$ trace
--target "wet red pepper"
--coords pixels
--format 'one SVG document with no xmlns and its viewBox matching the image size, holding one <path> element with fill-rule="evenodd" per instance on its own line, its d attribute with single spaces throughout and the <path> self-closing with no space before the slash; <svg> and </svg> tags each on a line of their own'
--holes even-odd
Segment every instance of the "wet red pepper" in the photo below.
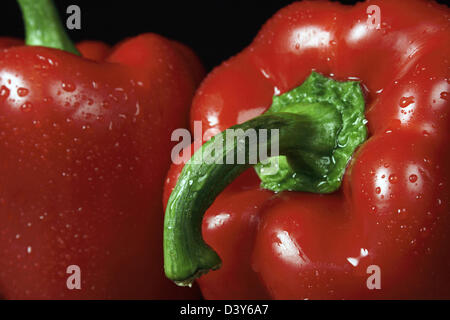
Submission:
<svg viewBox="0 0 450 320">
<path fill-rule="evenodd" d="M 154 34 L 144 34 L 122 42 L 106 56 L 105 45 L 93 44 L 78 46 L 84 57 L 58 49 L 42 47 L 48 45 L 43 38 L 40 46 L 21 46 L 18 40 L 0 40 L 0 65 L 0 296 L 9 299 L 148 299 L 197 298 L 198 292 L 178 288 L 164 277 L 161 245 L 163 212 L 161 200 L 164 177 L 170 163 L 170 133 L 176 128 L 187 125 L 189 104 L 202 74 L 202 67 L 193 53 L 182 45 Z M 27 28 L 27 43 L 36 31 L 43 27 L 46 36 L 53 33 L 58 22 L 53 19 L 54 26 L 46 27 L 53 8 L 48 0 L 30 1 L 22 0 L 21 4 L 27 22 L 32 18 L 36 23 L 33 28 Z M 81 271 L 81 289 L 68 290 L 67 281 L 74 271 L 67 272 L 70 265 L 77 265 Z M 48 44 L 58 47 L 58 41 Z M 59 41 L 61 49 L 68 48 Z"/>
<path fill-rule="evenodd" d="M 214 70 L 202 84 L 195 98 L 191 115 L 191 121 L 202 121 L 203 131 L 220 132 L 234 125 L 246 126 L 253 121 L 257 123 L 272 104 L 272 97 L 282 95 L 303 83 L 312 70 L 333 79 L 359 81 L 364 91 L 368 138 L 353 155 L 345 171 L 342 186 L 332 194 L 315 194 L 281 189 L 276 193 L 260 186 L 261 181 L 253 169 L 249 169 L 222 192 L 205 176 L 207 182 L 198 182 L 195 170 L 186 166 L 166 210 L 166 275 L 184 285 L 211 268 L 220 268 L 197 279 L 203 294 L 207 299 L 333 299 L 450 298 L 450 153 L 447 146 L 450 136 L 449 102 L 450 82 L 450 9 L 430 1 L 386 1 L 378 0 L 347 6 L 327 1 L 301 1 L 284 8 L 268 21 L 250 46 Z M 201 221 L 196 210 L 175 213 L 180 208 L 190 208 L 182 202 L 191 201 L 208 207 L 214 197 L 202 201 L 210 194 L 219 194 Z M 168 200 L 184 165 L 174 165 L 168 175 L 164 203 Z M 370 27 L 370 5 L 377 6 L 381 15 L 379 28 Z M 186 240 L 182 251 L 192 253 L 184 260 L 177 260 L 178 238 Z M 200 222 L 205 242 L 217 253 L 218 257 L 194 235 Z M 374 268 L 378 268 L 379 284 L 374 288 L 369 285 Z M 182 219 L 189 220 L 196 214 L 188 235 L 177 227 L 186 227 Z M 222 180 L 216 179 L 216 184 L 223 186 Z"/>
</svg>

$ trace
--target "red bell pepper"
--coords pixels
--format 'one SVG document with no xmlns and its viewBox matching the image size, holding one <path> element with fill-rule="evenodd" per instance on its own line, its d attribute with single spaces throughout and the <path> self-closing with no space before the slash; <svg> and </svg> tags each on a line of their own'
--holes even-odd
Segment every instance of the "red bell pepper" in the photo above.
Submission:
<svg viewBox="0 0 450 320">
<path fill-rule="evenodd" d="M 163 271 L 162 244 L 163 209 L 161 203 L 163 180 L 170 164 L 170 133 L 176 128 L 187 125 L 189 105 L 202 75 L 202 67 L 193 53 L 183 45 L 154 34 L 144 34 L 122 42 L 103 60 L 104 45 L 90 44 L 87 57 L 103 61 L 95 62 L 80 56 L 67 37 L 49 0 L 19 0 L 26 23 L 26 44 L 35 46 L 14 46 L 0 51 L 0 296 L 9 299 L 145 299 L 198 298 L 198 292 L 178 288 L 165 278 Z M 73 273 L 71 265 L 80 267 L 81 289 L 67 287 L 67 280 Z M 9 45 L 19 45 L 18 41 L 10 41 Z M 81 45 L 80 52 L 87 48 Z"/>
<path fill-rule="evenodd" d="M 164 235 L 166 276 L 184 286 L 211 269 L 218 269 L 197 279 L 204 297 L 210 299 L 333 299 L 450 298 L 450 153 L 447 146 L 450 136 L 450 75 L 449 8 L 430 1 L 386 1 L 378 0 L 349 6 L 323 1 L 301 1 L 284 8 L 268 21 L 250 46 L 214 70 L 202 84 L 194 99 L 191 121 L 200 121 L 204 130 L 222 132 L 205 144 L 195 155 L 204 154 L 217 138 L 226 136 L 225 128 L 280 128 L 280 148 L 279 169 L 275 175 L 263 175 L 261 164 L 246 171 L 227 187 L 248 165 L 194 164 L 174 165 L 168 174 L 164 200 L 167 204 Z M 318 114 L 325 113 L 327 102 L 343 115 L 330 122 Z M 379 27 L 371 25 L 370 5 L 378 7 L 381 19 Z M 364 93 L 365 122 L 350 99 L 357 105 Z M 317 134 L 331 123 L 342 129 L 323 135 Z M 335 142 L 336 149 L 320 150 L 317 145 L 328 143 L 328 138 Z M 225 147 L 224 154 L 235 156 L 237 144 Z M 353 121 L 346 120 L 349 110 L 355 110 Z M 340 139 L 343 130 L 348 130 L 349 139 Z M 360 125 L 367 122 L 368 138 Z M 359 82 L 363 94 L 354 86 Z"/>
</svg>

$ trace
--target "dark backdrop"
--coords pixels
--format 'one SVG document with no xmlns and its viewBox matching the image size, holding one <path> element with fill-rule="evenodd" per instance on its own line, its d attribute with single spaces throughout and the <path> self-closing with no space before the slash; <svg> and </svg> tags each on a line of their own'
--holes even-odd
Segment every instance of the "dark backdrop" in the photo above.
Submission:
<svg viewBox="0 0 450 320">
<path fill-rule="evenodd" d="M 72 4 L 80 5 L 82 15 L 82 30 L 69 31 L 71 38 L 75 41 L 86 39 L 102 40 L 113 45 L 124 38 L 147 32 L 155 32 L 170 38 L 183 42 L 195 50 L 206 66 L 209 69 L 238 52 L 250 43 L 263 23 L 281 8 L 294 1 L 291 0 L 273 0 L 269 1 L 253 0 L 181 0 L 174 1 L 160 0 L 55 0 L 61 16 L 66 17 L 66 8 Z M 20 11 L 15 0 L 1 0 L 0 19 L 0 36 L 10 36 L 23 37 L 23 28 Z M 342 1 L 342 3 L 350 4 L 358 1 Z"/>
</svg>

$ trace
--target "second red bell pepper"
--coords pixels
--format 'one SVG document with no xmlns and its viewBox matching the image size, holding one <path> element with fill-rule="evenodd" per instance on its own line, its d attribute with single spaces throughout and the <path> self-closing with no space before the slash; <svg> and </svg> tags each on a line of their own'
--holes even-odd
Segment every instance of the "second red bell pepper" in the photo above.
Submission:
<svg viewBox="0 0 450 320">
<path fill-rule="evenodd" d="M 225 188 L 245 167 L 233 165 L 174 165 L 169 173 L 166 186 L 165 259 L 166 275 L 180 284 L 186 284 L 212 269 L 216 269 L 197 279 L 203 294 L 207 299 L 367 299 L 450 298 L 450 202 L 449 103 L 450 77 L 449 8 L 430 1 L 386 1 L 378 0 L 347 6 L 327 1 L 304 1 L 287 6 L 269 20 L 249 47 L 213 71 L 202 84 L 195 98 L 191 115 L 192 121 L 201 121 L 204 130 L 220 132 L 237 124 L 236 128 L 280 127 L 280 167 L 276 175 L 264 176 L 261 165 L 247 171 Z M 345 91 L 341 86 L 351 86 L 347 80 L 359 82 L 363 91 L 368 137 L 365 141 L 358 112 L 350 123 L 349 139 L 340 139 L 339 130 L 320 135 L 321 126 L 330 125 L 329 118 L 314 118 L 314 112 L 325 114 L 323 101 L 329 102 L 344 116 L 352 105 L 344 100 L 358 95 L 357 91 Z M 368 26 L 368 5 L 377 5 L 381 13 L 380 28 Z M 345 154 L 338 151 L 354 142 L 363 142 L 357 151 Z M 328 138 L 335 141 L 337 149 L 318 149 Z M 380 281 L 376 287 L 370 286 L 370 275 L 379 270 Z M 332 120 L 333 124 L 344 130 L 346 121 Z M 237 151 L 232 148 L 223 150 L 232 154 Z M 313 70 L 325 76 L 314 74 L 307 79 Z M 204 152 L 210 142 L 197 152 Z M 345 160 L 352 158 L 345 170 Z"/>
</svg>

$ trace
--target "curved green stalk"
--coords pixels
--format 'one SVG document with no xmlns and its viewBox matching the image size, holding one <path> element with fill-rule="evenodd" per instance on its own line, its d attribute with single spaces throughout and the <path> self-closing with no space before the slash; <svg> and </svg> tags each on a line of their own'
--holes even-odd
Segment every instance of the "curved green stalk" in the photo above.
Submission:
<svg viewBox="0 0 450 320">
<path fill-rule="evenodd" d="M 34 46 L 41 46 L 59 49 L 78 55 L 80 54 L 68 36 L 64 27 L 60 20 L 60 19 L 52 0 L 17 0 L 21 8 L 25 25 L 25 40 L 27 45 Z"/>
<path fill-rule="evenodd" d="M 333 192 L 339 188 L 345 168 L 357 146 L 365 140 L 366 136 L 364 113 L 364 101 L 358 84 L 354 82 L 338 82 L 313 73 L 303 85 L 284 95 L 276 98 L 274 103 L 267 113 L 222 132 L 203 145 L 185 165 L 167 204 L 164 229 L 164 264 L 166 276 L 180 285 L 189 285 L 202 274 L 220 267 L 221 261 L 217 253 L 205 243 L 202 237 L 201 228 L 203 215 L 217 197 L 235 178 L 252 165 L 263 166 L 258 172 L 264 184 L 264 177 L 272 177 L 270 181 L 277 184 L 278 190 L 294 186 L 298 190 L 325 193 Z M 273 156 L 274 150 L 280 153 L 266 162 L 268 155 Z M 271 165 L 277 170 L 266 173 Z M 258 133 L 256 140 L 251 138 L 254 132 Z M 273 161 L 278 159 L 279 165 L 274 167 Z M 286 169 L 291 171 L 290 176 L 285 174 Z M 262 136 L 261 129 L 265 129 L 266 134 Z M 309 90 L 301 90 L 304 85 Z M 302 178 L 297 180 L 297 174 Z"/>
</svg>

